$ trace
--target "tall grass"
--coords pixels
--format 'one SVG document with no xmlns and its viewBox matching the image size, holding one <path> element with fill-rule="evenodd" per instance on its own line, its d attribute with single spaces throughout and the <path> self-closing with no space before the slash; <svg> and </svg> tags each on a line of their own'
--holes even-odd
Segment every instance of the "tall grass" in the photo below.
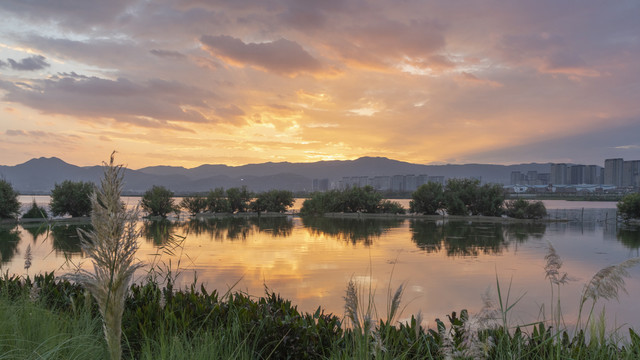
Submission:
<svg viewBox="0 0 640 360">
<path fill-rule="evenodd" d="M 135 270 L 143 265 L 135 262 L 135 254 L 138 248 L 137 240 L 140 234 L 136 227 L 138 216 L 137 208 L 131 211 L 127 211 L 125 205 L 120 199 L 123 183 L 123 166 L 114 164 L 115 151 L 111 156 L 109 164 L 105 164 L 104 176 L 99 187 L 95 190 L 91 197 L 93 230 L 89 232 L 79 231 L 83 250 L 93 262 L 93 273 L 79 268 L 73 278 L 89 290 L 97 302 L 102 316 L 104 332 L 108 347 L 111 360 L 121 359 L 122 354 L 121 340 L 122 332 L 122 315 L 124 310 L 126 293 Z"/>
<path fill-rule="evenodd" d="M 0 359 L 61 359 L 104 359 L 106 354 L 104 344 L 100 336 L 100 321 L 92 316 L 88 311 L 83 311 L 71 316 L 67 314 L 61 314 L 46 308 L 39 303 L 30 301 L 29 295 L 25 293 L 17 299 L 10 299 L 4 294 L 0 295 L 0 317 L 2 321 L 0 328 Z"/>
</svg>

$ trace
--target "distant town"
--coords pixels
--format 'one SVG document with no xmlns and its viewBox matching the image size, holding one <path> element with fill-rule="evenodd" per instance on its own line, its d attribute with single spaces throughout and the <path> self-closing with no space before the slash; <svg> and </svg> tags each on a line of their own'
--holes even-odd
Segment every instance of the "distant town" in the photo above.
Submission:
<svg viewBox="0 0 640 360">
<path fill-rule="evenodd" d="M 626 161 L 622 158 L 605 159 L 604 166 L 560 163 L 550 163 L 550 173 L 541 173 L 535 170 L 527 171 L 511 171 L 510 184 L 504 184 L 508 193 L 532 193 L 536 194 L 553 193 L 611 193 L 618 194 L 637 191 L 640 187 L 640 160 L 634 160 Z M 433 176 L 425 174 L 411 175 L 375 176 L 358 176 L 344 177 L 337 181 L 331 182 L 329 178 L 313 179 L 312 191 L 326 191 L 332 189 L 343 189 L 355 186 L 370 186 L 379 191 L 394 193 L 409 193 L 414 191 L 420 186 L 429 182 L 445 184 L 446 177 L 438 175 Z M 482 176 L 471 176 L 475 178 L 482 181 Z"/>
</svg>

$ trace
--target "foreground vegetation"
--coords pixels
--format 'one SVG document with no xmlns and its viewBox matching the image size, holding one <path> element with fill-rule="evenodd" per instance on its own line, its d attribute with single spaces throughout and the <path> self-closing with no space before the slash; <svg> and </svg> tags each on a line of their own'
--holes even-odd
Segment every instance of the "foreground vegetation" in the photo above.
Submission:
<svg viewBox="0 0 640 360">
<path fill-rule="evenodd" d="M 586 359 L 634 359 L 640 356 L 640 337 L 631 329 L 627 340 L 623 342 L 595 330 L 599 325 L 597 320 L 588 320 L 596 326 L 585 326 L 576 331 L 559 328 L 551 321 L 516 327 L 503 322 L 512 304 L 504 303 L 507 294 L 501 292 L 498 284 L 499 301 L 496 307 L 489 302 L 478 314 L 471 314 L 464 310 L 450 314 L 445 321 L 435 320 L 436 328 L 424 329 L 420 316 L 413 317 L 406 323 L 396 322 L 401 308 L 402 287 L 389 295 L 390 304 L 386 315 L 378 321 L 371 302 L 371 293 L 350 282 L 345 295 L 345 318 L 326 313 L 319 309 L 312 313 L 301 312 L 289 301 L 267 290 L 265 296 L 257 298 L 239 292 L 222 294 L 193 285 L 184 289 L 175 289 L 170 276 L 162 279 L 149 277 L 145 283 L 131 285 L 125 299 L 122 320 L 122 359 L 209 359 L 213 358 L 246 359 L 374 359 L 443 359 L 448 358 L 471 359 L 540 359 L 557 358 Z M 99 306 L 81 285 L 57 278 L 51 273 L 28 278 L 5 276 L 0 280 L 0 315 L 4 321 L 0 332 L 0 351 L 3 359 L 105 359 L 110 357 L 102 331 Z M 588 296 L 585 305 L 590 305 Z"/>
</svg>

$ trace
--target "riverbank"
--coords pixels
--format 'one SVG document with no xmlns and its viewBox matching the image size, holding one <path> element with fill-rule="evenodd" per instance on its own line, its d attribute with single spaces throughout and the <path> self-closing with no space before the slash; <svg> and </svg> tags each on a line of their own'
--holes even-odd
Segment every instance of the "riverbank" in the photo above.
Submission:
<svg viewBox="0 0 640 360">
<path fill-rule="evenodd" d="M 143 284 L 130 286 L 122 321 L 124 358 L 149 359 L 161 358 L 182 359 L 232 358 L 239 359 L 271 358 L 344 359 L 417 359 L 480 358 L 497 359 L 505 357 L 523 359 L 567 358 L 586 359 L 636 358 L 640 351 L 640 337 L 631 329 L 626 340 L 619 340 L 625 336 L 614 331 L 603 333 L 593 332 L 586 323 L 577 331 L 553 328 L 548 320 L 522 325 L 499 321 L 507 318 L 506 304 L 489 305 L 477 314 L 464 311 L 450 313 L 447 320 L 435 319 L 429 327 L 425 326 L 420 315 L 412 316 L 405 322 L 399 322 L 394 312 L 379 321 L 365 310 L 369 305 L 366 292 L 347 285 L 345 315 L 326 314 L 320 306 L 312 313 L 302 312 L 290 301 L 267 289 L 264 296 L 256 297 L 240 292 L 220 294 L 215 291 L 207 292 L 195 283 L 184 289 L 174 289 L 170 281 L 164 285 L 150 279 Z M 13 358 L 40 358 L 43 352 L 50 358 L 79 358 L 106 359 L 106 344 L 102 334 L 100 316 L 94 301 L 82 287 L 56 278 L 51 273 L 28 278 L 15 277 L 0 279 L 0 313 L 4 320 L 1 335 L 0 352 Z M 392 312 L 403 304 L 401 290 L 389 299 Z"/>
</svg>

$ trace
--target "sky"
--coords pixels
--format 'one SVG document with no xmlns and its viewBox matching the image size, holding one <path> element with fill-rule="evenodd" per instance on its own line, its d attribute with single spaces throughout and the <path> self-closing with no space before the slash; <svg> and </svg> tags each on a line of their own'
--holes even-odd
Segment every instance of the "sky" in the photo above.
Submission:
<svg viewBox="0 0 640 360">
<path fill-rule="evenodd" d="M 250 163 L 349 160 L 365 156 L 380 156 L 421 164 L 564 162 L 603 165 L 605 158 L 640 159 L 640 2 L 636 0 L 607 1 L 377 0 L 1 0 L 0 5 L 0 137 L 0 165 L 15 165 L 36 157 L 57 157 L 77 165 L 98 165 L 117 149 L 118 159 L 134 169 L 154 165 L 194 167 L 203 164 L 241 165 Z"/>
</svg>

